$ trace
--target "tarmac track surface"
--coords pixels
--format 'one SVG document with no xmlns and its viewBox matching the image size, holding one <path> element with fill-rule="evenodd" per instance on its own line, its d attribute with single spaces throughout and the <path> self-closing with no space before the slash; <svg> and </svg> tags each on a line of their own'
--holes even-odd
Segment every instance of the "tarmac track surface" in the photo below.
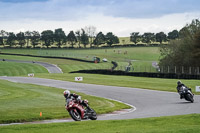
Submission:
<svg viewBox="0 0 200 133">
<path fill-rule="evenodd" d="M 59 88 L 72 90 L 90 95 L 92 95 L 105 98 L 117 100 L 131 105 L 135 107 L 134 110 L 127 113 L 124 113 L 116 115 L 102 115 L 98 116 L 98 120 L 109 120 L 130 119 L 139 118 L 156 117 L 165 116 L 182 115 L 187 114 L 200 113 L 200 96 L 196 95 L 195 95 L 194 99 L 194 103 L 192 103 L 188 102 L 183 99 L 179 99 L 179 95 L 177 93 L 171 92 L 158 91 L 142 89 L 135 88 L 121 87 L 98 85 L 97 85 L 78 83 L 48 79 L 37 78 L 29 77 L 0 77 L 0 79 L 8 80 L 13 82 L 28 83 L 46 86 L 56 87 Z M 51 122 L 63 122 L 63 120 L 55 120 Z M 70 121 L 72 120 L 68 120 L 66 121 Z M 49 123 L 48 120 L 47 123 Z"/>
</svg>

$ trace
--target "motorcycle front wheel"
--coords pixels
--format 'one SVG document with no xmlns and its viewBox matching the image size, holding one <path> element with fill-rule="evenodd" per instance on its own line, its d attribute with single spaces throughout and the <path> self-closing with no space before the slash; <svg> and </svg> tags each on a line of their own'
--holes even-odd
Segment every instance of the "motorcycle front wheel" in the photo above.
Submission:
<svg viewBox="0 0 200 133">
<path fill-rule="evenodd" d="M 77 110 L 73 110 L 73 109 L 69 111 L 69 113 L 73 120 L 77 121 L 81 121 L 81 116 Z"/>
<path fill-rule="evenodd" d="M 92 115 L 93 116 L 90 116 L 91 121 L 92 120 L 96 120 L 97 119 L 97 115 L 94 109 L 91 109 Z"/>
<path fill-rule="evenodd" d="M 187 96 L 190 102 L 191 100 L 192 104 L 194 101 L 193 96 L 190 94 L 187 95 Z"/>
</svg>

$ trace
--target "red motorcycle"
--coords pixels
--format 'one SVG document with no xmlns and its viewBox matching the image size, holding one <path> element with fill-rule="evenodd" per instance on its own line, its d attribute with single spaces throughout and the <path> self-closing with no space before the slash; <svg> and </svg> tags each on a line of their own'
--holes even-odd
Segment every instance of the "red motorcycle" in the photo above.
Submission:
<svg viewBox="0 0 200 133">
<path fill-rule="evenodd" d="M 78 101 L 73 99 L 71 100 L 70 100 L 68 105 L 66 107 L 66 111 L 67 109 L 69 113 L 73 120 L 78 121 L 84 120 L 87 119 L 96 120 L 97 118 L 97 116 L 95 110 L 91 109 L 91 108 L 89 109 L 80 104 L 80 101 Z M 84 103 L 88 105 L 88 101 L 87 100 L 83 100 Z"/>
</svg>

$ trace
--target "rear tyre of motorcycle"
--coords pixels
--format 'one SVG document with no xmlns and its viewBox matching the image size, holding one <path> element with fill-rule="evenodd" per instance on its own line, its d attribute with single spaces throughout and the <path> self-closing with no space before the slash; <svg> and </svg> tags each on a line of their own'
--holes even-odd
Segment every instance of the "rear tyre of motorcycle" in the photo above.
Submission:
<svg viewBox="0 0 200 133">
<path fill-rule="evenodd" d="M 74 110 L 70 110 L 69 113 L 73 120 L 77 121 L 81 121 L 81 116 L 77 110 L 76 111 Z"/>
<path fill-rule="evenodd" d="M 91 117 L 89 118 L 92 120 L 96 120 L 97 119 L 97 115 L 94 109 L 91 109 L 91 112 L 93 112 Z"/>
</svg>

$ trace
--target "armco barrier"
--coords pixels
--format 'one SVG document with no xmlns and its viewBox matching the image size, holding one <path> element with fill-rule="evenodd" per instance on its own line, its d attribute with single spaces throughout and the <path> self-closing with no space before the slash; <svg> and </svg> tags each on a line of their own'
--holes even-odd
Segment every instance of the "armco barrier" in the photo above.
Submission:
<svg viewBox="0 0 200 133">
<path fill-rule="evenodd" d="M 98 74 L 113 75 L 122 75 L 131 76 L 146 77 L 161 78 L 179 79 L 200 79 L 200 75 L 196 75 L 182 74 L 165 73 L 156 73 L 140 72 L 127 72 L 119 70 L 113 70 L 115 71 L 107 70 L 102 70 L 98 69 L 100 70 L 83 70 L 71 72 L 72 73 L 85 73 Z"/>
</svg>

